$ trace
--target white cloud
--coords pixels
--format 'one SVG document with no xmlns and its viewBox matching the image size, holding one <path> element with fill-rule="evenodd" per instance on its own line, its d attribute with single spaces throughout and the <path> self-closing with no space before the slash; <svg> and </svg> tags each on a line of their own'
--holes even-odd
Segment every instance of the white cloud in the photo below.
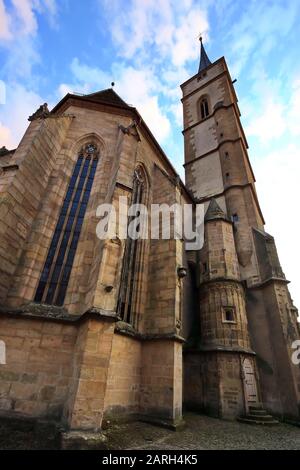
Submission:
<svg viewBox="0 0 300 470">
<path fill-rule="evenodd" d="M 37 22 L 36 17 L 33 10 L 34 2 L 31 0 L 11 0 L 15 8 L 15 13 L 16 19 L 20 20 L 19 33 L 22 34 L 27 35 L 31 34 L 35 34 L 37 31 Z"/>
<path fill-rule="evenodd" d="M 252 120 L 246 129 L 246 134 L 250 136 L 256 136 L 260 139 L 262 143 L 267 143 L 274 139 L 278 139 L 285 133 L 287 125 L 284 116 L 284 106 L 280 103 L 273 102 L 272 100 L 268 100 L 263 106 L 264 108 L 262 113 L 257 117 Z"/>
<path fill-rule="evenodd" d="M 0 146 L 5 145 L 9 148 L 17 146 L 28 124 L 27 119 L 44 100 L 35 91 L 39 77 L 32 75 L 32 69 L 40 60 L 37 35 L 38 31 L 38 15 L 44 15 L 51 22 L 57 13 L 56 0 L 12 0 L 9 8 L 5 7 L 4 1 L 0 0 L 0 42 L 7 53 L 7 57 L 2 67 L 2 77 L 5 82 L 6 100 L 0 107 Z"/>
<path fill-rule="evenodd" d="M 158 139 L 166 139 L 170 132 L 170 124 L 167 118 L 167 114 L 173 114 L 173 122 L 182 128 L 182 120 L 180 108 L 180 85 L 191 75 L 187 70 L 187 64 L 196 60 L 199 55 L 200 47 L 196 37 L 201 33 L 207 41 L 209 28 L 207 6 L 207 1 L 200 5 L 192 0 L 165 0 L 161 2 L 154 0 L 131 0 L 127 2 L 125 10 L 123 0 L 98 0 L 102 17 L 104 7 L 106 19 L 109 24 L 109 30 L 118 55 L 122 57 L 128 65 L 126 74 L 124 73 L 125 65 L 122 66 L 123 71 L 116 67 L 111 70 L 116 74 L 112 78 L 116 83 L 116 89 L 124 99 L 137 106 Z"/>
<path fill-rule="evenodd" d="M 4 0 L 0 0 L 0 40 L 8 40 L 13 41 L 20 36 L 35 36 L 38 30 L 38 26 L 37 13 L 44 14 L 51 24 L 54 25 L 57 12 L 57 7 L 56 0 L 11 0 L 12 6 L 9 11 L 5 6 Z"/>
<path fill-rule="evenodd" d="M 0 40 L 7 40 L 11 39 L 12 35 L 10 29 L 10 18 L 7 12 L 5 7 L 4 0 L 0 0 Z"/>
<path fill-rule="evenodd" d="M 174 104 L 170 105 L 170 110 L 173 114 L 175 119 L 176 124 L 181 128 L 183 128 L 183 113 L 182 106 L 181 102 L 176 103 L 178 104 Z"/>
<path fill-rule="evenodd" d="M 169 120 L 159 105 L 158 95 L 161 85 L 154 75 L 151 69 L 147 69 L 139 70 L 133 67 L 120 64 L 113 64 L 111 73 L 105 72 L 98 68 L 89 66 L 85 64 L 80 63 L 78 59 L 74 58 L 71 64 L 71 70 L 73 74 L 74 84 L 61 84 L 58 89 L 59 96 L 74 91 L 85 93 L 89 93 L 110 87 L 114 76 L 118 77 L 115 88 L 115 91 L 127 102 L 138 108 L 139 111 L 149 127 L 159 141 L 163 141 L 168 137 L 171 128 Z"/>
<path fill-rule="evenodd" d="M 300 134 L 300 122 L 299 118 L 300 100 L 300 78 L 298 78 L 294 81 L 293 85 L 292 92 L 288 109 L 288 122 L 290 131 L 293 136 L 299 136 Z"/>
<path fill-rule="evenodd" d="M 284 0 L 286 1 L 268 2 L 264 2 L 250 1 L 243 4 L 242 14 L 238 3 L 235 4 L 235 14 L 239 19 L 232 24 L 232 16 L 229 14 L 224 14 L 224 19 L 228 25 L 226 37 L 230 44 L 231 66 L 231 71 L 233 75 L 239 75 L 251 59 L 255 67 L 257 58 L 267 58 L 272 49 L 279 48 L 280 42 L 291 30 L 297 18 L 297 14 L 299 10 L 299 2 L 292 0 Z"/>
<path fill-rule="evenodd" d="M 40 63 L 41 59 L 38 50 L 37 46 L 33 37 L 29 36 L 23 37 L 16 37 L 14 42 L 9 46 L 9 52 L 8 57 L 4 66 L 2 70 L 6 77 L 6 81 L 9 82 L 19 80 L 24 83 L 24 80 L 32 80 L 31 86 L 34 86 L 32 74 L 32 70 L 35 65 Z"/>
<path fill-rule="evenodd" d="M 126 4 L 126 11 L 123 7 L 123 1 L 113 1 L 104 0 L 100 2 L 101 12 L 104 5 L 110 18 L 112 38 L 118 48 L 118 54 L 127 59 L 132 59 L 135 55 L 135 60 L 149 59 L 149 48 L 154 47 L 157 53 L 152 55 L 152 60 L 161 61 L 168 56 L 173 66 L 180 66 L 197 57 L 198 51 L 195 45 L 195 40 L 200 31 L 206 39 L 209 26 L 205 9 L 200 7 L 189 0 L 179 2 L 174 0 L 165 0 L 161 2 L 154 0 L 132 0 Z"/>
<path fill-rule="evenodd" d="M 172 63 L 176 66 L 183 66 L 187 61 L 196 59 L 198 52 L 197 48 L 195 46 L 195 39 L 200 31 L 206 38 L 206 32 L 208 29 L 208 22 L 206 12 L 199 9 L 193 9 L 181 18 L 179 26 L 174 28 L 174 35 L 175 41 L 171 49 L 172 55 Z"/>
<path fill-rule="evenodd" d="M 37 94 L 28 90 L 20 84 L 15 84 L 6 86 L 7 96 L 6 104 L 0 107 L 0 146 L 4 145 L 8 148 L 13 148 L 17 146 L 25 131 L 28 125 L 28 117 L 45 101 Z"/>
<path fill-rule="evenodd" d="M 299 183 L 300 165 L 300 146 L 294 143 L 270 152 L 262 158 L 258 158 L 253 161 L 253 165 L 257 180 L 257 186 L 258 194 L 266 221 L 266 229 L 270 234 L 274 235 L 278 250 L 279 257 L 282 263 L 282 267 L 288 279 L 294 282 L 289 286 L 296 304 L 300 307 L 300 293 L 297 287 L 297 281 L 299 277 L 299 271 L 300 255 L 298 251 L 300 227 L 300 223 L 298 215 L 298 202 L 300 199 L 300 187 Z"/>
<path fill-rule="evenodd" d="M 10 129 L 6 126 L 1 123 L 1 120 L 0 122 L 0 147 L 5 146 L 8 148 L 11 148 L 15 147 L 15 140 L 14 140 Z"/>
<path fill-rule="evenodd" d="M 246 135 L 258 137 L 263 144 L 272 144 L 273 141 L 290 134 L 291 137 L 300 135 L 300 123 L 299 119 L 300 97 L 300 77 L 294 79 L 291 86 L 289 84 L 284 90 L 284 80 L 270 80 L 262 69 L 257 75 L 252 85 L 252 89 L 249 90 L 249 97 L 243 100 L 243 112 L 246 108 Z"/>
<path fill-rule="evenodd" d="M 55 27 L 55 22 L 57 15 L 57 5 L 56 0 L 11 0 L 12 6 L 9 10 L 5 7 L 4 0 L 0 0 L 0 40 L 4 40 L 14 42 L 18 37 L 35 36 L 38 31 L 38 19 L 37 14 L 44 15 L 51 25 Z"/>
<path fill-rule="evenodd" d="M 5 7 L 4 1 L 0 0 L 0 43 L 8 52 L 8 57 L 2 68 L 3 77 L 10 81 L 15 80 L 18 76 L 24 78 L 30 77 L 33 66 L 37 64 L 40 60 L 38 43 L 37 39 L 38 27 L 38 15 L 44 15 L 51 24 L 54 25 L 57 12 L 57 7 L 56 0 L 11 0 L 11 6 L 9 10 Z"/>
</svg>

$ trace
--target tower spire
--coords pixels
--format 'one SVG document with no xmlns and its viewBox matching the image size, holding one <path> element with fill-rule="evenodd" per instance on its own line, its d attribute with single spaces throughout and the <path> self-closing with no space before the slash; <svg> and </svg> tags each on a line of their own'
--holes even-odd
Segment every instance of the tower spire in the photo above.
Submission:
<svg viewBox="0 0 300 470">
<path fill-rule="evenodd" d="M 200 52 L 200 61 L 198 73 L 199 73 L 209 66 L 211 63 L 210 59 L 208 57 L 204 47 L 203 44 L 202 36 L 200 36 L 201 49 Z"/>
</svg>

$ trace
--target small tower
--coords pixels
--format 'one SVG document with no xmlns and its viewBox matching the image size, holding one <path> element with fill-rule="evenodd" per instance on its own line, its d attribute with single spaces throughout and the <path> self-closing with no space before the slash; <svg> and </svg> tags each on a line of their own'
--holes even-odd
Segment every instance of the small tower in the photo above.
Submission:
<svg viewBox="0 0 300 470">
<path fill-rule="evenodd" d="M 218 204 L 215 199 L 211 199 L 205 218 L 205 244 L 200 253 L 198 266 L 200 270 L 199 291 L 200 339 L 197 349 L 191 356 L 193 361 L 198 361 L 200 365 L 199 378 L 201 385 L 193 393 L 192 404 L 215 416 L 227 418 L 233 418 L 248 412 L 249 406 L 259 402 L 259 395 L 255 359 L 255 355 L 251 348 L 246 311 L 245 291 L 241 280 L 233 233 L 233 224 L 228 218 Z M 245 364 L 251 372 L 251 390 L 246 385 L 244 369 Z"/>
<path fill-rule="evenodd" d="M 205 205 L 205 245 L 198 255 L 199 289 L 199 311 L 201 328 L 198 335 L 198 349 L 194 356 L 186 352 L 186 374 L 190 374 L 191 389 L 185 392 L 187 400 L 220 416 L 237 415 L 241 407 L 242 385 L 244 394 L 244 412 L 248 412 L 249 402 L 260 400 L 275 415 L 300 421 L 300 367 L 292 362 L 293 344 L 299 337 L 299 326 L 297 314 L 287 287 L 288 283 L 281 268 L 276 249 L 274 238 L 264 231 L 264 222 L 255 187 L 255 179 L 248 154 L 248 145 L 241 123 L 237 97 L 225 59 L 222 57 L 214 62 L 210 62 L 200 37 L 201 49 L 200 65 L 197 74 L 181 85 L 183 105 L 186 185 L 196 201 Z"/>
</svg>

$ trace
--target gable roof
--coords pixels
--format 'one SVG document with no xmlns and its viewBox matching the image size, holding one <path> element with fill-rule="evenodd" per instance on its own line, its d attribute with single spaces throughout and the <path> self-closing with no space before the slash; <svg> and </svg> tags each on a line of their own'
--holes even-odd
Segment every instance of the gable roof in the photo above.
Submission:
<svg viewBox="0 0 300 470">
<path fill-rule="evenodd" d="M 68 93 L 52 110 L 50 114 L 54 114 L 65 111 L 68 106 L 67 102 L 71 100 L 71 104 L 84 107 L 90 103 L 92 105 L 97 105 L 110 106 L 112 110 L 114 108 L 132 117 L 137 122 L 139 126 L 144 132 L 148 139 L 159 153 L 163 160 L 167 163 L 176 179 L 180 180 L 180 185 L 190 200 L 194 202 L 194 198 L 183 182 L 169 159 L 159 144 L 149 128 L 141 116 L 136 108 L 128 104 L 111 88 L 87 95 L 73 94 Z"/>
<path fill-rule="evenodd" d="M 111 87 L 110 89 L 106 89 L 98 92 L 86 95 L 85 96 L 86 98 L 90 98 L 94 100 L 92 101 L 97 101 L 103 103 L 111 104 L 129 108 L 131 107 L 123 100 L 121 98 Z"/>
</svg>

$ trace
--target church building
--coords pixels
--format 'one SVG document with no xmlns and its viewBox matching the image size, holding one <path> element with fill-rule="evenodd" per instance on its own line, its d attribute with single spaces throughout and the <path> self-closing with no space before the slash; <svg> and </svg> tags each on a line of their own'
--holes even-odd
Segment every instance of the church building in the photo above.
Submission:
<svg viewBox="0 0 300 470">
<path fill-rule="evenodd" d="M 249 160 L 247 140 L 242 127 L 235 89 L 224 56 L 211 64 L 201 40 L 201 58 L 198 72 L 180 86 L 182 90 L 185 185 L 180 178 L 136 108 L 127 104 L 112 88 L 86 95 L 68 94 L 50 111 L 45 103 L 29 117 L 30 124 L 16 150 L 0 149 L 0 414 L 7 416 L 21 416 L 55 421 L 67 430 L 98 431 L 112 421 L 138 419 L 176 428 L 182 424 L 185 410 L 206 413 L 219 418 L 271 423 L 276 420 L 300 421 L 300 367 L 292 362 L 293 342 L 300 339 L 297 315 L 278 256 L 273 236 L 265 232 L 264 222 L 255 187 L 255 177 Z M 131 204 L 158 205 L 204 205 L 204 243 L 201 249 L 187 250 L 185 237 L 135 239 L 116 237 L 101 239 L 96 235 L 99 222 L 98 206 L 110 203 L 120 216 L 120 196 Z"/>
</svg>

